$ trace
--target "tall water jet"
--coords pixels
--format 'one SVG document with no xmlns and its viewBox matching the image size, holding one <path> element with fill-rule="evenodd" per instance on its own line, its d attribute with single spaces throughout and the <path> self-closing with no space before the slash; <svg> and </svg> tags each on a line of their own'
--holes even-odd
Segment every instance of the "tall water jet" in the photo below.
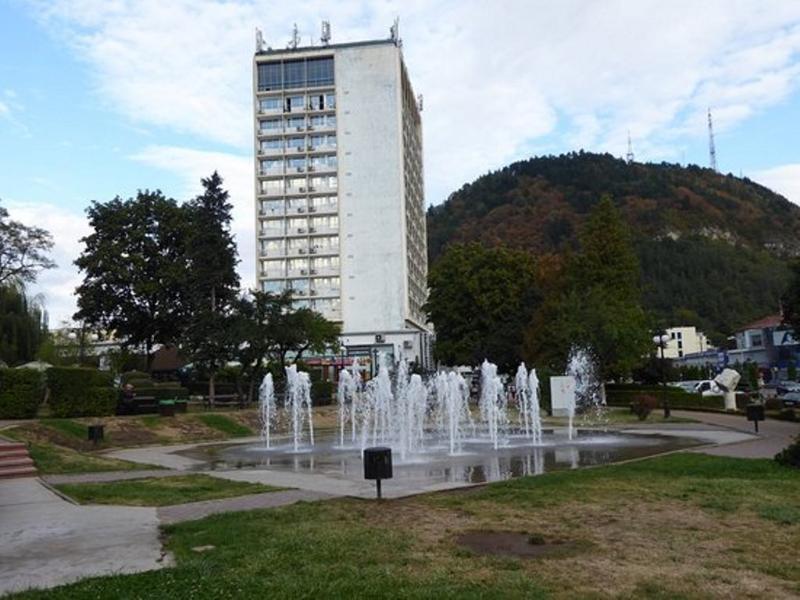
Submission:
<svg viewBox="0 0 800 600">
<path fill-rule="evenodd" d="M 285 368 L 287 382 L 286 387 L 285 405 L 291 424 L 294 451 L 297 452 L 304 437 L 304 430 L 307 424 L 310 445 L 314 446 L 314 435 L 312 406 L 310 394 L 311 385 L 308 373 L 297 371 L 296 365 L 292 365 Z"/>
<path fill-rule="evenodd" d="M 408 455 L 420 451 L 423 445 L 425 420 L 427 413 L 427 391 L 419 374 L 412 374 L 407 384 L 398 382 L 398 389 L 395 400 L 397 411 L 395 423 L 394 437 L 397 443 L 401 459 L 406 459 Z M 401 370 L 399 374 L 404 376 L 406 371 Z"/>
<path fill-rule="evenodd" d="M 266 373 L 259 388 L 259 401 L 261 428 L 261 437 L 267 450 L 271 447 L 271 430 L 275 423 L 277 415 L 277 410 L 274 391 L 273 377 L 271 373 Z"/>
<path fill-rule="evenodd" d="M 607 422 L 607 418 L 602 391 L 602 382 L 599 376 L 596 362 L 590 350 L 578 347 L 573 347 L 569 355 L 566 374 L 572 376 L 575 381 L 575 402 L 579 411 L 584 415 L 584 419 L 595 425 Z"/>
<path fill-rule="evenodd" d="M 470 410 L 469 403 L 470 394 L 468 385 L 462 376 L 454 372 L 438 372 L 434 383 L 437 404 L 436 413 L 437 427 L 441 434 L 448 436 L 449 444 L 449 451 L 451 455 L 461 451 L 463 442 L 469 428 L 474 435 L 475 427 Z"/>
<path fill-rule="evenodd" d="M 340 446 L 344 448 L 344 442 L 345 432 L 348 422 L 355 431 L 356 387 L 356 383 L 351 374 L 347 369 L 342 369 L 339 374 L 339 379 L 337 391 L 338 411 Z"/>
<path fill-rule="evenodd" d="M 528 383 L 527 387 L 528 395 L 528 407 L 529 415 L 528 419 L 531 429 L 531 438 L 534 445 L 540 445 L 542 442 L 542 430 L 541 415 L 539 397 L 539 381 L 535 368 L 532 368 L 528 376 Z"/>
<path fill-rule="evenodd" d="M 500 435 L 507 422 L 507 400 L 502 382 L 497 374 L 497 366 L 485 359 L 481 367 L 481 392 L 479 404 L 481 419 L 487 428 L 490 441 L 496 450 L 499 446 Z"/>
<path fill-rule="evenodd" d="M 531 437 L 530 409 L 529 401 L 530 399 L 530 394 L 528 386 L 528 372 L 523 361 L 519 366 L 515 378 L 515 391 L 518 407 L 518 415 L 521 429 L 526 437 Z"/>
</svg>

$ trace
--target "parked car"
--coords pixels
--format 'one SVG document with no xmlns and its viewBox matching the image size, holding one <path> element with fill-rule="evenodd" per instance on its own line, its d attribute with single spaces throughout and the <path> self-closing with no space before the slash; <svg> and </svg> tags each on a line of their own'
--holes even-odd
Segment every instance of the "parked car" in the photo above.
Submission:
<svg viewBox="0 0 800 600">
<path fill-rule="evenodd" d="M 785 408 L 800 408 L 800 391 L 795 392 L 789 392 L 780 397 L 780 400 Z"/>
<path fill-rule="evenodd" d="M 675 387 L 683 390 L 688 393 L 692 393 L 700 382 L 696 380 L 688 380 L 686 381 L 682 381 L 672 382 L 668 384 L 671 387 Z"/>
<path fill-rule="evenodd" d="M 695 387 L 693 391 L 696 393 L 700 393 L 704 396 L 714 396 L 721 395 L 725 392 L 712 380 L 705 380 L 699 382 Z"/>
<path fill-rule="evenodd" d="M 800 392 L 800 383 L 791 381 L 781 381 L 776 384 L 776 390 L 778 395 L 782 396 L 790 392 Z"/>
</svg>

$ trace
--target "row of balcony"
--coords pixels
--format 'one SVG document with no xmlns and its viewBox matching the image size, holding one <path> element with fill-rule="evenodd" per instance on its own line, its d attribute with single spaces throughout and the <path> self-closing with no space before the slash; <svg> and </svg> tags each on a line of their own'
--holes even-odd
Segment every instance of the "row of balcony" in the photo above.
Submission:
<svg viewBox="0 0 800 600">
<path fill-rule="evenodd" d="M 339 234 L 339 227 L 325 226 L 316 226 L 314 227 L 299 227 L 295 228 L 287 227 L 262 228 L 259 233 L 259 237 L 265 238 L 274 237 L 287 237 L 315 235 L 324 235 Z"/>
<path fill-rule="evenodd" d="M 312 213 L 317 214 L 338 213 L 338 204 L 324 204 L 324 205 L 292 207 L 262 208 L 259 211 L 259 216 L 264 217 L 281 217 L 289 215 Z"/>
<path fill-rule="evenodd" d="M 261 257 L 279 258 L 312 255 L 338 255 L 339 251 L 339 245 L 334 246 L 320 247 L 307 246 L 290 248 L 271 249 L 261 248 L 260 253 Z"/>
<path fill-rule="evenodd" d="M 307 165 L 309 166 L 287 167 L 282 167 L 271 169 L 259 169 L 258 174 L 259 177 L 275 177 L 307 173 L 336 173 L 338 167 L 329 165 Z"/>
<path fill-rule="evenodd" d="M 336 130 L 336 126 L 335 122 L 312 125 L 310 124 L 302 126 L 291 126 L 283 123 L 281 127 L 260 127 L 257 132 L 257 135 L 265 137 L 272 136 L 296 133 L 313 132 L 327 132 Z"/>
<path fill-rule="evenodd" d="M 318 146 L 312 145 L 301 145 L 285 147 L 266 147 L 260 146 L 257 151 L 258 156 L 289 156 L 330 152 L 336 149 L 336 144 L 323 144 Z"/>
<path fill-rule="evenodd" d="M 282 279 L 302 277 L 339 277 L 339 267 L 315 267 L 311 268 L 262 268 L 259 276 L 274 279 Z"/>
<path fill-rule="evenodd" d="M 270 196 L 274 197 L 283 196 L 303 195 L 312 193 L 323 194 L 328 194 L 335 193 L 338 188 L 336 187 L 324 186 L 301 186 L 296 188 L 292 187 L 276 188 L 262 188 L 257 195 L 262 196 Z"/>
</svg>

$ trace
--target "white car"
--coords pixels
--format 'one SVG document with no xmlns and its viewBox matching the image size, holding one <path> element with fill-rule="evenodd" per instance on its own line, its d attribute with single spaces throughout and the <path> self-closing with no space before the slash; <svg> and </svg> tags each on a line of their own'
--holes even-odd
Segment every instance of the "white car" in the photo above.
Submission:
<svg viewBox="0 0 800 600">
<path fill-rule="evenodd" d="M 699 393 L 705 396 L 714 396 L 723 395 L 724 391 L 719 387 L 717 383 L 712 380 L 705 380 L 698 382 L 694 388 L 694 393 Z"/>
</svg>

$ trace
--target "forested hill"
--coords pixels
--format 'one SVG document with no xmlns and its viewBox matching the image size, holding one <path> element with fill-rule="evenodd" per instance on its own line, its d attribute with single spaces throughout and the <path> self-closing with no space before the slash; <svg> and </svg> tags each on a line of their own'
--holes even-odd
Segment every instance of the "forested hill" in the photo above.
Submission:
<svg viewBox="0 0 800 600">
<path fill-rule="evenodd" d="M 519 161 L 468 184 L 428 211 L 428 245 L 432 264 L 450 242 L 480 241 L 489 245 L 503 245 L 526 249 L 536 254 L 561 252 L 574 246 L 578 232 L 589 211 L 604 193 L 611 196 L 633 229 L 642 266 L 645 303 L 665 324 L 697 324 L 719 339 L 747 321 L 777 311 L 779 298 L 788 278 L 785 262 L 788 257 L 800 255 L 800 207 L 755 182 L 695 166 L 684 167 L 671 164 L 627 163 L 610 155 L 581 152 Z"/>
</svg>

